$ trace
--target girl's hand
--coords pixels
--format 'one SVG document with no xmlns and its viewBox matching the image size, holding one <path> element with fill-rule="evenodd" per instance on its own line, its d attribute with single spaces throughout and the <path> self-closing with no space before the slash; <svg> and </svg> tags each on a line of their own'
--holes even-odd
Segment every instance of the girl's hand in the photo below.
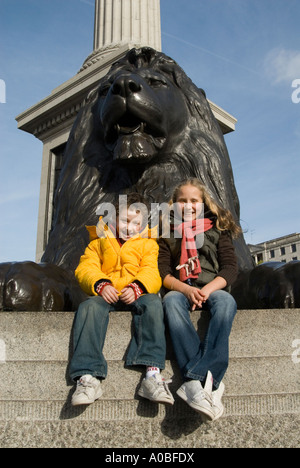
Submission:
<svg viewBox="0 0 300 468">
<path fill-rule="evenodd" d="M 197 309 L 195 308 L 201 308 L 203 303 L 206 299 L 204 295 L 202 294 L 201 290 L 195 287 L 189 286 L 187 286 L 185 291 L 184 293 L 187 298 L 192 306 L 191 310 L 193 311 Z"/>
<path fill-rule="evenodd" d="M 106 285 L 103 289 L 101 293 L 101 295 L 105 301 L 109 304 L 113 304 L 118 302 L 119 298 L 118 294 L 119 294 L 117 290 L 111 285 Z"/>
<path fill-rule="evenodd" d="M 208 299 L 212 291 L 210 289 L 209 285 L 207 285 L 203 287 L 200 291 L 200 293 L 203 299 L 202 302 L 205 303 Z"/>
<path fill-rule="evenodd" d="M 224 289 L 227 285 L 227 283 L 225 279 L 221 277 L 216 277 L 216 278 L 206 285 L 200 290 L 200 292 L 203 298 L 203 302 L 207 301 L 211 294 L 216 291 Z"/>
<path fill-rule="evenodd" d="M 121 292 L 120 300 L 126 304 L 129 305 L 136 301 L 134 290 L 130 287 L 125 287 Z"/>
</svg>

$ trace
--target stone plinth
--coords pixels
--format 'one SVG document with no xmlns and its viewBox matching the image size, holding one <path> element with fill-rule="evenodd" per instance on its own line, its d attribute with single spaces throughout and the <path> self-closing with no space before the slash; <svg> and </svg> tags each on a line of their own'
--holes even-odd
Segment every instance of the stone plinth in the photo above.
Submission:
<svg viewBox="0 0 300 468">
<path fill-rule="evenodd" d="M 226 388 L 224 397 L 225 415 L 215 423 L 203 423 L 199 415 L 189 408 L 175 393 L 182 382 L 169 341 L 165 374 L 173 379 L 170 388 L 175 397 L 175 404 L 172 408 L 152 403 L 137 396 L 137 390 L 144 373 L 144 368 L 124 368 L 124 358 L 131 335 L 131 314 L 125 312 L 111 313 L 104 353 L 108 361 L 108 379 L 103 383 L 104 397 L 89 407 L 71 408 L 70 401 L 74 387 L 68 376 L 68 364 L 71 353 L 71 332 L 74 313 L 10 313 L 0 312 L 0 341 L 6 345 L 5 360 L 0 361 L 0 447 L 68 447 L 131 448 L 155 447 L 168 448 L 237 447 L 299 447 L 300 397 L 300 364 L 294 344 L 300 336 L 300 310 L 238 311 L 230 339 L 230 365 L 224 380 Z M 208 316 L 195 311 L 193 317 L 196 328 L 206 329 Z"/>
</svg>

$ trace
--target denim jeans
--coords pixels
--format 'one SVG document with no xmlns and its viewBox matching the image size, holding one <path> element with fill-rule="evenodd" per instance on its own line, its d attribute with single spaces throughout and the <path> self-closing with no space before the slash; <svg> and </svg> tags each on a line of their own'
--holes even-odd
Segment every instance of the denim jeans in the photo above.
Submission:
<svg viewBox="0 0 300 468">
<path fill-rule="evenodd" d="M 69 369 L 70 377 L 74 380 L 82 375 L 89 374 L 95 377 L 104 378 L 107 376 L 107 363 L 103 354 L 103 350 L 109 319 L 109 315 L 110 311 L 121 310 L 132 310 L 133 314 L 134 332 L 130 344 L 126 360 L 126 365 L 131 366 L 137 365 L 154 366 L 164 370 L 165 362 L 166 346 L 162 304 L 158 296 L 154 294 L 147 294 L 142 296 L 130 306 L 126 306 L 120 302 L 115 305 L 108 304 L 102 297 L 98 296 L 90 297 L 80 305 L 74 319 L 73 342 L 73 348 L 74 352 L 71 360 Z"/>
<path fill-rule="evenodd" d="M 190 317 L 190 304 L 188 300 L 182 293 L 173 291 L 166 294 L 163 300 L 163 306 L 176 357 L 182 376 L 184 380 L 199 380 L 203 383 L 205 381 L 208 370 L 212 373 L 214 381 L 214 389 L 217 389 L 223 378 L 227 369 L 229 360 L 229 337 L 231 330 L 233 321 L 237 311 L 236 303 L 233 297 L 222 289 L 211 294 L 204 307 L 208 309 L 211 315 L 209 324 L 205 339 L 202 343 Z"/>
</svg>

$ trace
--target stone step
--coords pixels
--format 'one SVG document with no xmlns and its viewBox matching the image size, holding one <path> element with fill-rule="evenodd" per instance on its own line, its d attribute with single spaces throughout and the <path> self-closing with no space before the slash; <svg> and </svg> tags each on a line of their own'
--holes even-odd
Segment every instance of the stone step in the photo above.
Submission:
<svg viewBox="0 0 300 468">
<path fill-rule="evenodd" d="M 22 400 L 0 401 L 0 421 L 51 421 L 68 420 L 76 418 L 81 421 L 138 421 L 147 418 L 158 418 L 158 420 L 179 420 L 190 419 L 201 420 L 201 416 L 194 411 L 175 395 L 175 406 L 170 406 L 152 403 L 142 399 L 138 400 L 129 399 L 117 400 L 110 400 L 100 399 L 92 405 L 85 407 L 71 407 L 69 400 Z M 230 396 L 224 396 L 223 401 L 225 408 L 224 417 L 241 416 L 253 416 L 299 414 L 299 394 L 287 394 L 244 395 Z"/>
<path fill-rule="evenodd" d="M 278 311 L 271 310 L 265 311 L 240 311 L 235 319 L 230 341 L 230 365 L 224 380 L 226 387 L 227 411 L 234 414 L 244 411 L 248 413 L 257 406 L 269 413 L 269 406 L 295 412 L 299 401 L 300 377 L 299 370 L 292 357 L 294 341 L 300 336 L 299 326 L 300 310 Z M 74 313 L 5 313 L 0 315 L 1 340 L 5 345 L 5 362 L 1 365 L 0 398 L 2 409 L 7 402 L 26 402 L 28 407 L 30 400 L 43 407 L 43 403 L 57 402 L 61 405 L 69 399 L 74 387 L 67 374 L 68 362 L 71 353 L 71 333 Z M 135 400 L 137 388 L 143 376 L 142 369 L 133 370 L 124 368 L 124 358 L 131 335 L 131 313 L 118 312 L 111 315 L 104 352 L 108 360 L 109 375 L 103 384 L 104 394 L 100 406 L 109 401 L 109 407 L 115 406 L 120 408 L 119 400 L 131 401 L 134 407 L 138 404 Z M 170 344 L 164 375 L 174 378 L 170 387 L 174 395 L 181 382 Z M 205 329 L 209 317 L 204 313 L 196 312 L 192 315 L 196 327 L 199 323 Z M 280 403 L 274 406 L 274 394 Z"/>
<path fill-rule="evenodd" d="M 10 362 L 1 367 L 0 400 L 44 400 L 48 401 L 57 400 L 66 400 L 73 385 L 67 375 L 67 362 L 49 361 L 21 361 L 17 362 Z M 285 357 L 269 358 L 231 358 L 229 368 L 224 380 L 227 396 L 258 394 L 281 394 L 298 392 L 300 388 L 299 374 L 295 372 L 295 365 L 292 360 Z M 124 367 L 124 361 L 108 361 L 109 374 L 107 378 L 102 384 L 104 393 L 102 399 L 133 399 L 139 384 L 144 375 L 143 368 L 139 367 L 135 371 Z M 166 361 L 165 377 L 174 377 L 170 388 L 174 394 L 181 384 L 179 373 L 176 364 L 172 361 Z"/>
<path fill-rule="evenodd" d="M 169 342 L 165 375 L 174 377 L 170 387 L 176 401 L 173 407 L 154 404 L 135 395 L 143 374 L 142 369 L 124 369 L 124 357 L 131 335 L 131 314 L 123 312 L 111 313 L 104 352 L 108 361 L 109 375 L 103 384 L 104 396 L 92 406 L 72 408 L 70 402 L 74 387 L 68 376 L 68 363 L 71 352 L 71 332 L 74 314 L 70 312 L 56 313 L 0 313 L 0 447 L 181 447 L 224 446 L 259 446 L 259 440 L 253 441 L 258 431 L 265 446 L 292 446 L 297 438 L 300 410 L 300 368 L 299 364 L 300 310 L 240 311 L 235 320 L 230 340 L 230 365 L 224 380 L 226 391 L 224 398 L 225 416 L 209 429 L 205 429 L 199 416 L 175 395 L 181 380 Z M 197 312 L 193 314 L 194 326 L 206 329 L 208 316 Z M 288 429 L 291 437 L 285 436 Z M 239 438 L 234 437 L 238 430 Z"/>
<path fill-rule="evenodd" d="M 71 351 L 71 334 L 74 312 L 52 312 L 48 313 L 36 312 L 13 313 L 5 312 L 0 312 L 0 361 L 34 361 L 38 360 L 65 361 L 69 359 Z M 235 319 L 230 339 L 230 357 L 291 356 L 293 352 L 293 344 L 295 340 L 300 340 L 300 309 L 289 309 L 287 310 L 247 310 L 239 311 Z M 123 360 L 131 337 L 131 314 L 127 312 L 112 312 L 110 318 L 104 352 L 109 360 Z M 192 314 L 193 321 L 196 327 L 202 326 L 205 331 L 208 321 L 208 314 L 197 311 Z M 174 357 L 170 346 L 169 346 L 167 359 Z M 2 356 L 1 351 L 5 346 L 5 358 L 2 350 Z"/>
<path fill-rule="evenodd" d="M 184 450 L 192 454 L 196 452 L 200 458 L 200 449 L 207 448 L 299 448 L 299 425 L 300 421 L 298 415 L 279 416 L 269 415 L 263 417 L 253 415 L 244 417 L 236 416 L 222 418 L 212 424 L 203 423 L 197 419 L 166 419 L 162 420 L 156 417 L 146 417 L 137 421 L 117 420 L 104 421 L 74 418 L 69 420 L 47 421 L 43 420 L 35 421 L 12 420 L 0 423 L 0 448 L 102 448 L 97 454 L 100 463 L 105 461 L 107 454 L 111 453 L 113 448 L 116 454 L 126 453 L 140 455 L 140 462 L 145 453 L 138 449 L 148 449 L 154 454 L 165 452 L 171 452 L 180 453 Z M 79 416 L 83 418 L 85 413 Z"/>
</svg>

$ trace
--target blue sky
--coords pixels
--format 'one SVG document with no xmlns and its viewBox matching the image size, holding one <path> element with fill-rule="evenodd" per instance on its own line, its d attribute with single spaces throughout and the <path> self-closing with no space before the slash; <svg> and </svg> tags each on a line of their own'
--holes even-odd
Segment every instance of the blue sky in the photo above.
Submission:
<svg viewBox="0 0 300 468">
<path fill-rule="evenodd" d="M 241 222 L 247 243 L 256 243 L 299 231 L 300 209 L 300 162 L 299 158 L 300 138 L 300 86 L 300 37 L 299 30 L 300 0 L 161 0 L 162 51 L 175 59 L 195 83 L 206 91 L 208 98 L 237 118 L 236 131 L 225 137 L 231 159 L 241 206 Z M 0 0 L 0 81 L 0 130 L 0 262 L 11 261 L 35 260 L 35 250 L 42 151 L 42 143 L 31 135 L 17 129 L 16 116 L 51 93 L 53 89 L 76 74 L 87 56 L 93 51 L 94 0 Z M 291 87 L 294 81 L 298 88 Z M 6 86 L 4 94 L 3 81 Z"/>
</svg>

